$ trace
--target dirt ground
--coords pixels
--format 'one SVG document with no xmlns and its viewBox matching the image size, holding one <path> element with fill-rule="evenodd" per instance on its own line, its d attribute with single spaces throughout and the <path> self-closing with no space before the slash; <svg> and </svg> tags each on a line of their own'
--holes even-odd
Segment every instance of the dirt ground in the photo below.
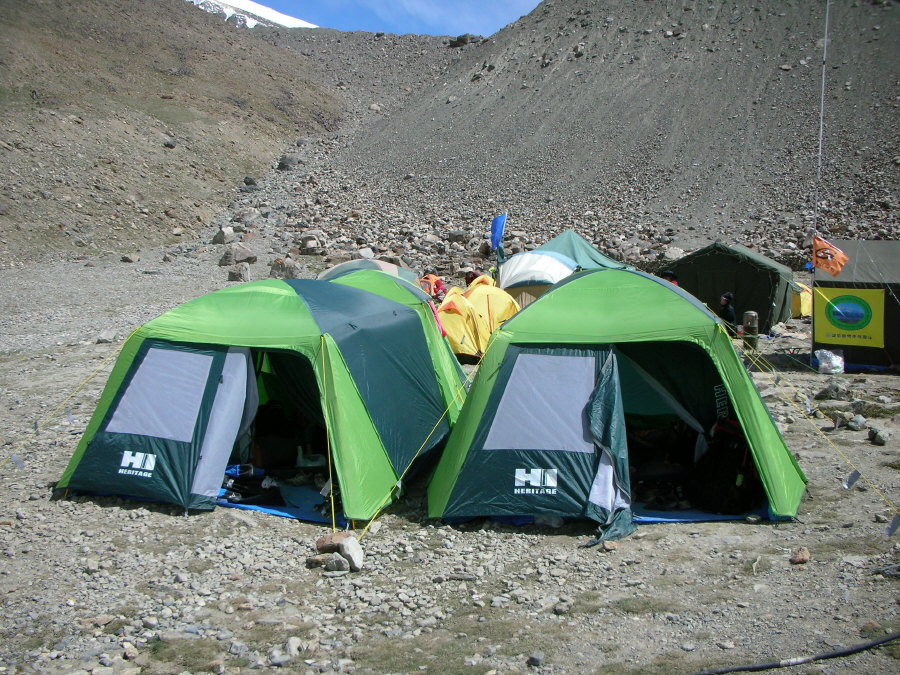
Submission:
<svg viewBox="0 0 900 675">
<path fill-rule="evenodd" d="M 424 485 L 413 484 L 407 496 L 378 519 L 362 540 L 367 560 L 359 573 L 333 577 L 303 564 L 328 527 L 224 508 L 188 516 L 170 507 L 91 496 L 52 501 L 51 494 L 85 427 L 115 355 L 130 329 L 182 300 L 211 289 L 213 256 L 182 259 L 161 275 L 149 256 L 134 266 L 111 259 L 1 270 L 0 284 L 7 299 L 0 354 L 0 474 L 5 498 L 0 506 L 0 601 L 4 618 L 0 635 L 0 673 L 89 673 L 262 672 L 283 672 L 608 673 L 692 673 L 706 668 L 771 661 L 832 651 L 899 629 L 897 584 L 900 542 L 884 533 L 900 502 L 899 383 L 896 374 L 820 374 L 807 367 L 810 323 L 799 319 L 779 328 L 780 336 L 761 340 L 753 378 L 809 480 L 808 492 L 793 522 L 726 522 L 643 525 L 613 551 L 582 547 L 593 537 L 590 523 L 516 527 L 480 520 L 453 528 L 424 518 Z M 897 646 L 793 668 L 804 673 L 897 673 Z M 852 402 L 815 399 L 834 377 L 846 384 L 869 423 L 891 437 L 883 447 L 872 443 L 867 430 L 834 429 L 834 415 L 851 411 Z M 850 490 L 841 484 L 855 468 L 862 476 Z M 807 548 L 809 562 L 792 565 L 791 555 Z"/>
<path fill-rule="evenodd" d="M 2 109 L 8 113 L 0 143 L 5 169 L 0 194 L 0 592 L 0 675 L 31 673 L 113 675 L 262 672 L 678 674 L 834 652 L 900 630 L 900 535 L 885 534 L 900 505 L 900 381 L 897 374 L 821 374 L 809 368 L 810 324 L 801 318 L 781 327 L 746 365 L 810 484 L 795 520 L 646 524 L 612 550 L 590 546 L 592 523 L 513 527 L 482 519 L 454 527 L 426 519 L 423 480 L 377 519 L 362 539 L 364 568 L 348 575 L 305 566 L 326 526 L 227 508 L 187 515 L 170 506 L 75 495 L 53 500 L 53 490 L 83 434 L 119 349 L 134 328 L 180 303 L 229 284 L 212 239 L 219 226 L 247 224 L 247 243 L 259 256 L 250 276 L 264 279 L 272 260 L 297 250 L 304 231 L 320 232 L 342 256 L 364 246 L 458 273 L 471 259 L 493 215 L 509 210 L 514 238 L 529 246 L 572 226 L 615 258 L 657 263 L 717 238 L 746 243 L 788 265 L 806 259 L 802 242 L 812 221 L 823 6 L 802 2 L 757 3 L 751 10 L 720 3 L 549 1 L 489 40 L 451 51 L 440 39 L 365 34 L 264 32 L 262 37 L 233 32 L 185 2 L 39 1 L 6 4 L 0 22 Z M 898 238 L 896 129 L 897 2 L 834 3 L 824 175 L 818 217 L 828 237 Z M 897 673 L 900 646 L 894 644 L 784 669 L 785 673 Z M 870 441 L 870 430 L 840 424 L 858 413 L 886 439 L 883 446 Z M 322 256 L 297 259 L 309 276 L 328 262 Z M 281 151 L 294 168 L 274 172 Z M 841 484 L 856 470 L 861 477 L 846 490 Z M 830 385 L 839 398 L 815 397 Z"/>
</svg>

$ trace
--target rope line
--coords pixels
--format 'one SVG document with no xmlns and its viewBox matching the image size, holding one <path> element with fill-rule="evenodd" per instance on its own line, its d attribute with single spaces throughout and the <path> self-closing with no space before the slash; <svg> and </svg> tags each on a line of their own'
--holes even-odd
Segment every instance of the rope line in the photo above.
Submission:
<svg viewBox="0 0 900 675">
<path fill-rule="evenodd" d="M 84 380 L 73 389 L 68 396 L 35 423 L 34 427 L 30 432 L 26 432 L 27 437 L 19 442 L 7 456 L 0 461 L 0 470 L 10 461 L 12 456 L 18 452 L 30 441 L 32 436 L 38 435 L 45 427 L 48 420 L 55 415 L 105 367 L 112 358 L 118 356 L 124 346 L 139 328 L 134 329 L 128 337 L 123 342 L 101 361 L 100 365 L 87 375 Z"/>
<path fill-rule="evenodd" d="M 326 424 L 326 451 L 328 470 L 328 479 L 331 520 L 332 533 L 336 532 L 336 518 L 334 502 L 334 486 L 332 468 L 332 460 L 330 440 L 330 434 Z M 322 357 L 323 400 L 327 404 L 328 399 L 327 394 L 328 371 L 326 368 L 326 349 L 325 338 L 324 334 L 320 336 L 320 349 Z M 325 414 L 323 405 L 323 416 Z"/>
<path fill-rule="evenodd" d="M 866 484 L 881 498 L 894 514 L 900 514 L 900 510 L 869 478 L 812 420 L 806 410 L 800 411 L 796 401 L 782 395 L 783 399 L 799 411 L 802 416 L 822 439 L 835 450 L 838 455 L 854 470 L 858 472 Z M 761 372 L 767 375 L 777 372 L 772 364 L 757 350 L 747 350 L 740 346 L 736 349 L 740 354 L 746 356 L 751 363 L 759 368 Z M 788 384 L 796 396 L 801 394 L 783 373 L 777 374 Z M 771 383 L 777 387 L 778 383 L 772 378 Z"/>
<path fill-rule="evenodd" d="M 465 390 L 472 377 L 472 373 L 468 373 L 464 381 L 456 390 L 450 404 L 444 410 L 418 449 L 402 472 L 395 484 L 391 487 L 375 513 L 358 536 L 357 540 L 361 541 L 372 525 L 390 502 L 395 490 L 402 484 L 403 479 L 441 422 L 447 415 L 452 404 L 461 399 L 461 392 Z M 498 331 L 494 331 L 491 335 L 487 344 L 479 359 L 473 372 L 477 372 L 483 358 L 494 339 L 495 335 Z"/>
<path fill-rule="evenodd" d="M 827 50 L 829 35 L 830 7 L 830 0 L 826 0 L 825 22 L 821 74 L 819 125 L 818 150 L 818 160 L 816 178 L 816 184 L 814 194 L 814 211 L 813 229 L 816 233 L 818 229 L 818 209 L 820 195 L 823 159 L 825 94 L 826 76 Z"/>
</svg>

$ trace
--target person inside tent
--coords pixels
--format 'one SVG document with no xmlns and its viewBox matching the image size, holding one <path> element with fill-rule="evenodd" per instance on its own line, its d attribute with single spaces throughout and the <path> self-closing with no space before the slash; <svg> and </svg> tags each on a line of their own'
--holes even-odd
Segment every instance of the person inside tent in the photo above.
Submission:
<svg viewBox="0 0 900 675">
<path fill-rule="evenodd" d="M 735 336 L 736 314 L 733 306 L 734 296 L 732 292 L 729 291 L 722 294 L 720 298 L 720 306 L 717 311 L 718 316 L 725 323 L 730 335 Z"/>
<path fill-rule="evenodd" d="M 469 286 L 479 275 L 478 271 L 473 269 L 466 272 L 464 279 L 466 286 Z"/>
<path fill-rule="evenodd" d="M 443 300 L 446 294 L 446 287 L 442 279 L 429 270 L 423 277 L 419 279 L 419 285 L 421 289 L 430 295 L 436 304 L 440 304 Z"/>
<path fill-rule="evenodd" d="M 678 286 L 678 282 L 677 277 L 673 271 L 669 270 L 664 270 L 660 275 L 661 278 L 677 286 Z"/>
</svg>

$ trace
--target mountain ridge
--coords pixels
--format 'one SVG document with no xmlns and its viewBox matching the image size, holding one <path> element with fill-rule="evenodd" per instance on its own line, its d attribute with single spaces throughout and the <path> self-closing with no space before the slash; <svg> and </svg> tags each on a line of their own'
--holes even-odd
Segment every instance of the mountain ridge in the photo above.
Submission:
<svg viewBox="0 0 900 675">
<path fill-rule="evenodd" d="M 440 83 L 355 139 L 341 163 L 362 168 L 366 179 L 380 173 L 386 189 L 402 200 L 424 193 L 446 199 L 461 188 L 487 206 L 492 203 L 517 212 L 527 221 L 557 222 L 587 230 L 602 240 L 612 224 L 619 224 L 626 237 L 637 240 L 641 226 L 651 225 L 676 244 L 689 247 L 718 238 L 742 237 L 751 245 L 764 244 L 771 224 L 799 247 L 812 221 L 816 174 L 819 90 L 823 17 L 807 3 L 792 2 L 741 12 L 724 5 L 681 3 L 544 2 L 531 13 L 482 43 Z M 895 147 L 877 141 L 898 137 L 895 71 L 889 64 L 897 62 L 897 12 L 893 6 L 856 4 L 834 8 L 827 76 L 825 150 L 819 226 L 836 237 L 854 233 L 840 221 L 849 215 L 861 229 L 879 237 L 897 237 Z M 665 234 L 665 228 L 680 230 L 675 238 Z M 433 177 L 410 181 L 408 174 Z"/>
<path fill-rule="evenodd" d="M 86 255 L 201 238 L 222 208 L 241 194 L 244 179 L 261 179 L 296 142 L 314 142 L 327 151 L 326 169 L 316 177 L 331 207 L 313 220 L 336 238 L 384 239 L 382 249 L 422 251 L 417 261 L 455 269 L 479 247 L 468 245 L 448 259 L 447 232 L 460 229 L 468 240 L 482 239 L 492 216 L 509 212 L 510 251 L 524 250 L 572 227 L 609 255 L 644 265 L 718 239 L 741 242 L 790 265 L 799 265 L 818 190 L 818 226 L 827 237 L 898 237 L 897 3 L 840 4 L 834 14 L 827 80 L 822 184 L 815 184 L 823 8 L 800 2 L 758 3 L 753 9 L 690 2 L 630 3 L 548 1 L 486 40 L 268 27 L 238 29 L 179 0 L 149 4 L 110 0 L 13 3 L 3 17 L 3 110 L 9 122 L 0 147 L 10 172 L 0 195 L 0 252 L 20 260 Z M 406 241 L 410 222 L 420 222 L 434 242 Z"/>
</svg>

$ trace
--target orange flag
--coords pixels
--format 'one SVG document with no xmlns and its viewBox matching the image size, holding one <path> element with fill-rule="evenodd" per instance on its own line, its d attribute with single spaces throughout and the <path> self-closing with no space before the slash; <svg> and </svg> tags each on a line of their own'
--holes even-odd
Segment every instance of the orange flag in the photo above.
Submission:
<svg viewBox="0 0 900 675">
<path fill-rule="evenodd" d="M 825 240 L 814 235 L 813 242 L 813 266 L 823 270 L 833 276 L 838 276 L 848 260 L 847 255 L 842 251 Z"/>
</svg>

